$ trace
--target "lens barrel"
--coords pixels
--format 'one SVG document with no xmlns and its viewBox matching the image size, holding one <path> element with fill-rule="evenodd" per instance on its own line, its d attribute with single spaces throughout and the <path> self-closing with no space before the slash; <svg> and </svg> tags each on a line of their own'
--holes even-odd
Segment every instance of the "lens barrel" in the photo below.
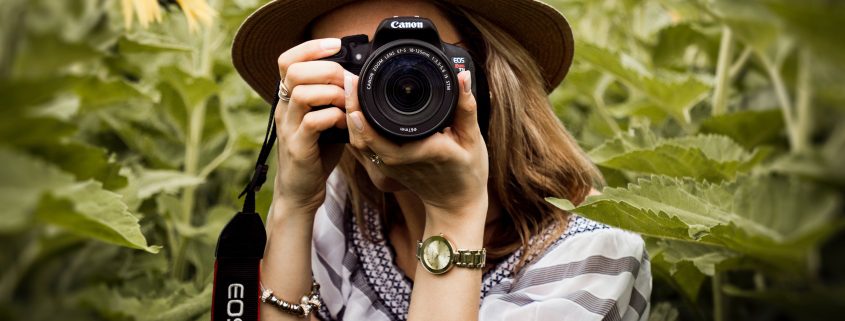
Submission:
<svg viewBox="0 0 845 321">
<path fill-rule="evenodd" d="M 370 55 L 361 70 L 361 77 L 358 90 L 362 111 L 369 122 L 384 135 L 399 140 L 408 140 L 424 138 L 440 130 L 450 122 L 457 100 L 456 76 L 450 67 L 448 59 L 441 50 L 425 42 L 413 39 L 399 39 L 382 46 Z"/>
</svg>

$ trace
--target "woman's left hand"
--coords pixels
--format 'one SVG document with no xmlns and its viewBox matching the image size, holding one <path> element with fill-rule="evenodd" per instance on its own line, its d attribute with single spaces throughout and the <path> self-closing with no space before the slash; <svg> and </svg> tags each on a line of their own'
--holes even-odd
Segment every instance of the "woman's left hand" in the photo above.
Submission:
<svg viewBox="0 0 845 321">
<path fill-rule="evenodd" d="M 347 76 L 345 85 L 347 121 L 350 134 L 350 142 L 365 159 L 370 159 L 376 155 L 383 161 L 378 166 L 386 176 L 395 179 L 417 195 L 423 202 L 429 215 L 450 215 L 449 219 L 454 219 L 454 215 L 472 215 L 477 218 L 486 216 L 487 205 L 488 153 L 477 120 L 477 105 L 471 90 L 471 75 L 467 70 L 458 74 L 459 90 L 459 98 L 452 125 L 444 130 L 424 139 L 405 143 L 399 145 L 378 134 L 370 125 L 360 110 L 357 94 L 358 76 Z"/>
</svg>

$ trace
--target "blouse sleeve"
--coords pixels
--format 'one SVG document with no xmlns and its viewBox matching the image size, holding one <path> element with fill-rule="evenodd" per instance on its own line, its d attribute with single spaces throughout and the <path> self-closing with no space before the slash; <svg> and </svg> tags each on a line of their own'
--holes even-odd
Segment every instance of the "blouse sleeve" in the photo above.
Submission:
<svg viewBox="0 0 845 321">
<path fill-rule="evenodd" d="M 317 211 L 315 218 L 312 239 L 312 271 L 314 279 L 320 284 L 320 292 L 324 305 L 315 312 L 319 319 L 328 321 L 342 319 L 344 305 L 349 295 L 349 271 L 343 261 L 346 248 L 344 216 L 347 194 L 347 186 L 342 174 L 336 169 L 330 176 L 327 181 L 325 201 Z"/>
<path fill-rule="evenodd" d="M 608 228 L 574 235 L 564 240 L 522 271 L 512 279 L 508 279 L 491 289 L 482 302 L 479 317 L 481 321 L 508 320 L 648 320 L 649 300 L 651 289 L 651 275 L 649 263 L 643 240 L 638 235 L 612 228 Z"/>
</svg>

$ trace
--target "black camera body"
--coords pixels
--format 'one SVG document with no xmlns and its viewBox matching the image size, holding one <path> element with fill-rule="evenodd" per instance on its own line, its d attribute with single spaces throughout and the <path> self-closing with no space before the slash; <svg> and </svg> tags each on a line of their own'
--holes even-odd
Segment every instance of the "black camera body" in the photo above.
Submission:
<svg viewBox="0 0 845 321">
<path fill-rule="evenodd" d="M 341 38 L 341 50 L 337 54 L 320 60 L 337 62 L 346 70 L 359 75 L 358 96 L 362 112 L 370 125 L 382 135 L 396 141 L 406 141 L 425 138 L 450 125 L 456 108 L 460 90 L 457 74 L 467 69 L 472 75 L 472 91 L 478 104 L 479 124 L 486 139 L 489 116 L 489 93 L 485 74 L 474 62 L 469 53 L 461 47 L 442 42 L 434 25 L 429 19 L 417 17 L 394 17 L 383 20 L 375 32 L 372 44 L 366 35 L 354 35 Z M 322 143 L 348 143 L 348 132 L 344 129 L 332 128 L 322 133 L 320 139 Z"/>
</svg>

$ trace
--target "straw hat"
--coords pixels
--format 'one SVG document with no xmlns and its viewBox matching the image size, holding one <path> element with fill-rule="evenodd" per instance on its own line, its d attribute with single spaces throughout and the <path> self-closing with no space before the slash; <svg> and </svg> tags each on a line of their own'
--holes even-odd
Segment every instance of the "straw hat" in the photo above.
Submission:
<svg viewBox="0 0 845 321">
<path fill-rule="evenodd" d="M 281 53 L 306 40 L 309 25 L 311 21 L 328 12 L 355 0 L 276 0 L 268 3 L 250 15 L 240 27 L 235 36 L 232 48 L 232 57 L 235 68 L 251 87 L 269 102 L 275 97 L 279 79 L 277 59 Z M 553 7 L 539 1 L 529 0 L 440 0 L 442 4 L 459 6 L 487 19 L 507 32 L 528 50 L 540 67 L 547 86 L 545 91 L 550 92 L 561 82 L 568 71 L 573 57 L 573 39 L 571 29 L 565 17 Z"/>
</svg>

